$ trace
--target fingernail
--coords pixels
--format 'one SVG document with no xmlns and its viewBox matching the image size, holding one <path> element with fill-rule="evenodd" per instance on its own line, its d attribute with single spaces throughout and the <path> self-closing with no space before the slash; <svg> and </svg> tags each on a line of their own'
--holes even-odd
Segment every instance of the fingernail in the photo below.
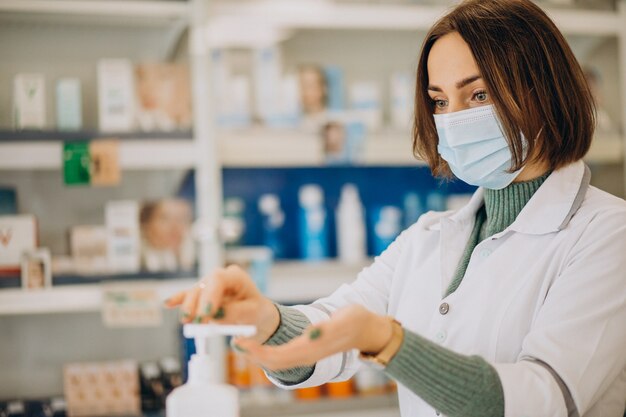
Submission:
<svg viewBox="0 0 626 417">
<path fill-rule="evenodd" d="M 223 308 L 221 306 L 217 311 L 213 317 L 215 319 L 220 319 L 224 317 L 225 313 Z"/>
<path fill-rule="evenodd" d="M 212 308 L 212 304 L 210 303 L 208 303 L 205 308 L 205 313 L 206 315 L 210 314 Z"/>
<path fill-rule="evenodd" d="M 202 319 L 200 316 L 196 316 L 194 320 L 192 321 L 195 323 L 200 323 Z"/>
<path fill-rule="evenodd" d="M 248 353 L 248 351 L 240 346 L 234 343 L 232 345 L 235 351 L 239 352 L 240 353 Z"/>
<path fill-rule="evenodd" d="M 310 339 L 313 340 L 317 339 L 321 336 L 322 332 L 321 329 L 317 328 L 313 328 L 309 334 Z"/>
</svg>

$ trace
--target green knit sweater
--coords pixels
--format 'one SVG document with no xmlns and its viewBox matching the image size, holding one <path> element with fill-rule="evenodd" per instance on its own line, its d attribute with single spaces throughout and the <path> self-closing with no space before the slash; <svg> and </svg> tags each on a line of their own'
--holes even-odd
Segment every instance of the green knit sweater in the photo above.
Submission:
<svg viewBox="0 0 626 417">
<path fill-rule="evenodd" d="M 497 372 L 487 361 L 480 357 L 463 355 L 434 343 L 419 335 L 405 329 L 403 342 L 398 352 L 385 369 L 387 374 L 408 388 L 437 410 L 451 417 L 502 417 L 504 413 L 504 398 L 501 384 Z M 493 190 L 485 189 L 484 204 L 477 212 L 474 226 L 464 252 L 452 281 L 446 292 L 446 296 L 454 292 L 460 284 L 465 274 L 473 252 L 478 243 L 486 238 L 504 230 L 513 222 L 522 209 L 549 175 L 549 174 L 527 182 L 514 183 L 501 190 Z M 281 321 L 276 333 L 265 343 L 271 345 L 282 344 L 303 333 L 310 323 L 304 314 L 295 309 L 278 305 Z M 302 367 L 271 373 L 272 376 L 289 385 L 297 384 L 309 378 L 314 370 L 314 366 Z"/>
</svg>

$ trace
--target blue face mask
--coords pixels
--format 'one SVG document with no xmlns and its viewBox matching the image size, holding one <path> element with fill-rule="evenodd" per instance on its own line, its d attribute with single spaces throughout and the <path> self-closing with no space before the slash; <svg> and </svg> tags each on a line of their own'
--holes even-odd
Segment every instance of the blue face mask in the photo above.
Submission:
<svg viewBox="0 0 626 417">
<path fill-rule="evenodd" d="M 501 189 L 509 185 L 517 176 L 523 168 L 513 173 L 506 172 L 511 168 L 512 155 L 495 113 L 493 105 L 486 105 L 479 107 L 446 114 L 435 114 L 434 118 L 439 139 L 438 151 L 441 156 L 448 164 L 456 177 L 469 184 L 490 189 Z"/>
</svg>

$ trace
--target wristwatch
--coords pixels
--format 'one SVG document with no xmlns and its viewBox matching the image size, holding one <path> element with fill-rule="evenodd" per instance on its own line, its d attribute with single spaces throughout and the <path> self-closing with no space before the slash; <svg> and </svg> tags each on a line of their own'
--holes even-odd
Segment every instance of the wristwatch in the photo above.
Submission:
<svg viewBox="0 0 626 417">
<path fill-rule="evenodd" d="M 388 364 L 398 351 L 403 343 L 404 333 L 401 323 L 400 323 L 392 317 L 386 317 L 390 320 L 392 327 L 392 336 L 388 343 L 383 347 L 381 351 L 376 354 L 365 352 L 360 352 L 359 358 L 369 364 L 378 369 L 382 369 L 388 365 Z"/>
</svg>

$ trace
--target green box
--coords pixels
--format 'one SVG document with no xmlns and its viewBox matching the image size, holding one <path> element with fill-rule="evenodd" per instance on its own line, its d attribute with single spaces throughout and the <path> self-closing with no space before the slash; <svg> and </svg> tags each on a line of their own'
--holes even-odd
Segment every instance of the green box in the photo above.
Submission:
<svg viewBox="0 0 626 417">
<path fill-rule="evenodd" d="M 91 160 L 89 150 L 89 143 L 85 141 L 86 142 L 68 142 L 64 143 L 63 155 L 64 169 L 64 183 L 67 185 L 82 185 L 90 183 L 90 168 Z"/>
</svg>

